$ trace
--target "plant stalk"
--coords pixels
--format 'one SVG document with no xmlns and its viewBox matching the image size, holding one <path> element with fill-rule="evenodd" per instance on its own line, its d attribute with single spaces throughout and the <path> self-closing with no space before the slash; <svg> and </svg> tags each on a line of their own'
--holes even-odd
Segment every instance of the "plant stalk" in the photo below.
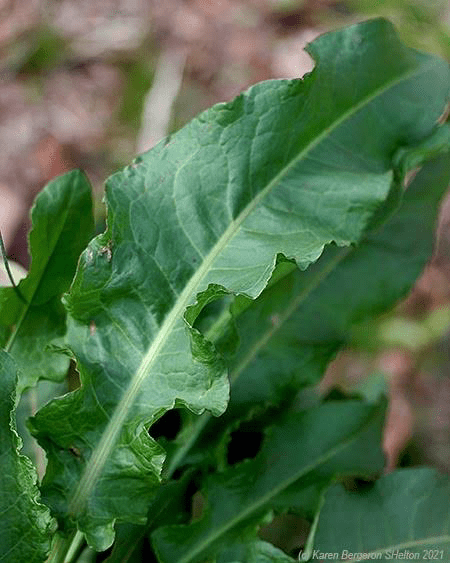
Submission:
<svg viewBox="0 0 450 563">
<path fill-rule="evenodd" d="M 60 535 L 57 535 L 55 540 L 53 543 L 51 551 L 46 563 L 72 563 L 77 556 L 84 542 L 84 535 L 78 530 L 69 536 L 70 537 L 65 538 Z"/>
<path fill-rule="evenodd" d="M 9 263 L 7 256 L 6 250 L 1 232 L 0 230 L 0 248 L 2 257 L 8 277 L 15 292 L 18 297 L 22 301 L 26 304 L 29 304 L 25 298 L 16 284 L 10 268 Z"/>
</svg>

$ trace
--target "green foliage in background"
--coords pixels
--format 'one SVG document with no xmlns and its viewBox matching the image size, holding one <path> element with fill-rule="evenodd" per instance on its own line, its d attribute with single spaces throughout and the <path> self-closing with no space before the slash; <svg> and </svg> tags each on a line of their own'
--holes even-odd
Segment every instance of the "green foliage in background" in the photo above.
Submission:
<svg viewBox="0 0 450 563">
<path fill-rule="evenodd" d="M 395 24 L 401 37 L 408 45 L 435 53 L 449 60 L 450 56 L 450 17 L 447 0 L 346 0 L 344 5 L 350 16 L 360 18 L 382 16 L 387 18 Z"/>
</svg>

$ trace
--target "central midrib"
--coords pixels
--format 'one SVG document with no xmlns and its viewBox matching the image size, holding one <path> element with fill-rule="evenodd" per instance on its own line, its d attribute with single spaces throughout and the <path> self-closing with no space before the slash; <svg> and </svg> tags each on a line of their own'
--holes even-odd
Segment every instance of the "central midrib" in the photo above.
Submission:
<svg viewBox="0 0 450 563">
<path fill-rule="evenodd" d="M 241 212 L 238 216 L 229 226 L 211 250 L 205 257 L 199 268 L 189 281 L 164 321 L 158 334 L 144 357 L 127 390 L 118 404 L 97 446 L 87 463 L 85 470 L 69 503 L 68 511 L 73 517 L 81 512 L 114 446 L 129 411 L 139 391 L 141 384 L 157 357 L 167 337 L 192 301 L 193 297 L 201 291 L 201 284 L 214 262 L 238 231 L 245 220 L 265 197 L 297 163 L 301 160 L 331 132 L 375 98 L 402 81 L 411 77 L 418 71 L 422 71 L 423 67 L 412 69 L 377 89 L 370 95 L 363 99 L 326 128 L 313 140 L 270 181 Z"/>
</svg>

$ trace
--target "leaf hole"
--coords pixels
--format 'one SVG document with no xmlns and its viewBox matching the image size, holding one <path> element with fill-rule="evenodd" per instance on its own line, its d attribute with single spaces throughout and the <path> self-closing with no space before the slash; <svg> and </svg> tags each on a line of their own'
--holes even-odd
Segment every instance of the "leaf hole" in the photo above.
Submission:
<svg viewBox="0 0 450 563">
<path fill-rule="evenodd" d="M 228 445 L 227 456 L 227 462 L 231 465 L 247 459 L 252 459 L 257 455 L 261 447 L 263 438 L 263 434 L 256 426 L 254 422 L 243 422 L 236 431 L 232 432 L 230 441 Z"/>
<path fill-rule="evenodd" d="M 149 431 L 150 435 L 155 439 L 164 438 L 167 440 L 174 440 L 181 428 L 182 421 L 180 411 L 180 409 L 172 409 L 168 411 L 152 425 Z"/>
<path fill-rule="evenodd" d="M 203 333 L 207 333 L 211 328 L 223 312 L 229 308 L 234 296 L 230 295 L 224 295 L 205 305 L 194 322 L 194 327 Z"/>
</svg>

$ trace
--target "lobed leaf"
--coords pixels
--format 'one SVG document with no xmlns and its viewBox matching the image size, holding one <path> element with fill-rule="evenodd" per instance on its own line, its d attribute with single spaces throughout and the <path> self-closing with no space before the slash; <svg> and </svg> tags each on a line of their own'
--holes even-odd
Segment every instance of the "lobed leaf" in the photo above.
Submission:
<svg viewBox="0 0 450 563">
<path fill-rule="evenodd" d="M 25 388 L 34 386 L 39 379 L 60 380 L 66 375 L 69 363 L 68 357 L 46 349 L 52 340 L 63 337 L 66 331 L 65 322 L 66 313 L 61 303 L 61 296 L 68 289 L 74 275 L 79 256 L 93 234 L 93 224 L 91 190 L 88 180 L 81 171 L 75 170 L 57 178 L 49 183 L 38 196 L 31 212 L 32 228 L 29 238 L 31 266 L 27 277 L 20 282 L 18 288 L 26 303 L 18 297 L 13 288 L 0 288 L 0 323 L 10 329 L 2 334 L 1 344 L 13 356 L 19 367 L 19 379 L 18 383 L 19 395 Z"/>
<path fill-rule="evenodd" d="M 11 357 L 5 351 L 0 351 L 0 455 L 2 463 L 0 475 L 0 511 L 1 515 L 0 526 L 0 562 L 25 562 L 36 563 L 45 561 L 50 547 L 51 536 L 55 525 L 47 507 L 40 503 L 36 472 L 29 459 L 19 453 L 21 446 L 21 441 L 17 433 L 15 421 L 17 368 Z"/>
<path fill-rule="evenodd" d="M 388 195 L 400 190 L 400 173 L 394 173 L 392 159 L 398 148 L 421 142 L 432 133 L 449 93 L 449 67 L 438 59 L 409 50 L 399 42 L 391 25 L 379 19 L 318 38 L 308 49 L 317 62 L 316 69 L 302 80 L 272 81 L 256 85 L 230 103 L 216 105 L 109 180 L 107 186 L 108 230 L 89 244 L 65 303 L 70 314 L 68 338 L 82 378 L 82 389 L 46 405 L 32 421 L 32 428 L 50 458 L 42 493 L 65 527 L 75 521 L 93 547 L 100 550 L 112 544 L 114 519 L 143 522 L 157 483 L 165 453 L 147 434 L 148 427 L 169 408 L 182 404 L 198 414 L 207 409 L 217 415 L 224 411 L 229 394 L 225 366 L 212 344 L 192 326 L 203 305 L 229 292 L 256 298 L 267 284 L 280 252 L 304 268 L 318 259 L 327 243 L 346 246 L 359 241 L 376 213 L 383 215 L 394 206 Z"/>
</svg>

